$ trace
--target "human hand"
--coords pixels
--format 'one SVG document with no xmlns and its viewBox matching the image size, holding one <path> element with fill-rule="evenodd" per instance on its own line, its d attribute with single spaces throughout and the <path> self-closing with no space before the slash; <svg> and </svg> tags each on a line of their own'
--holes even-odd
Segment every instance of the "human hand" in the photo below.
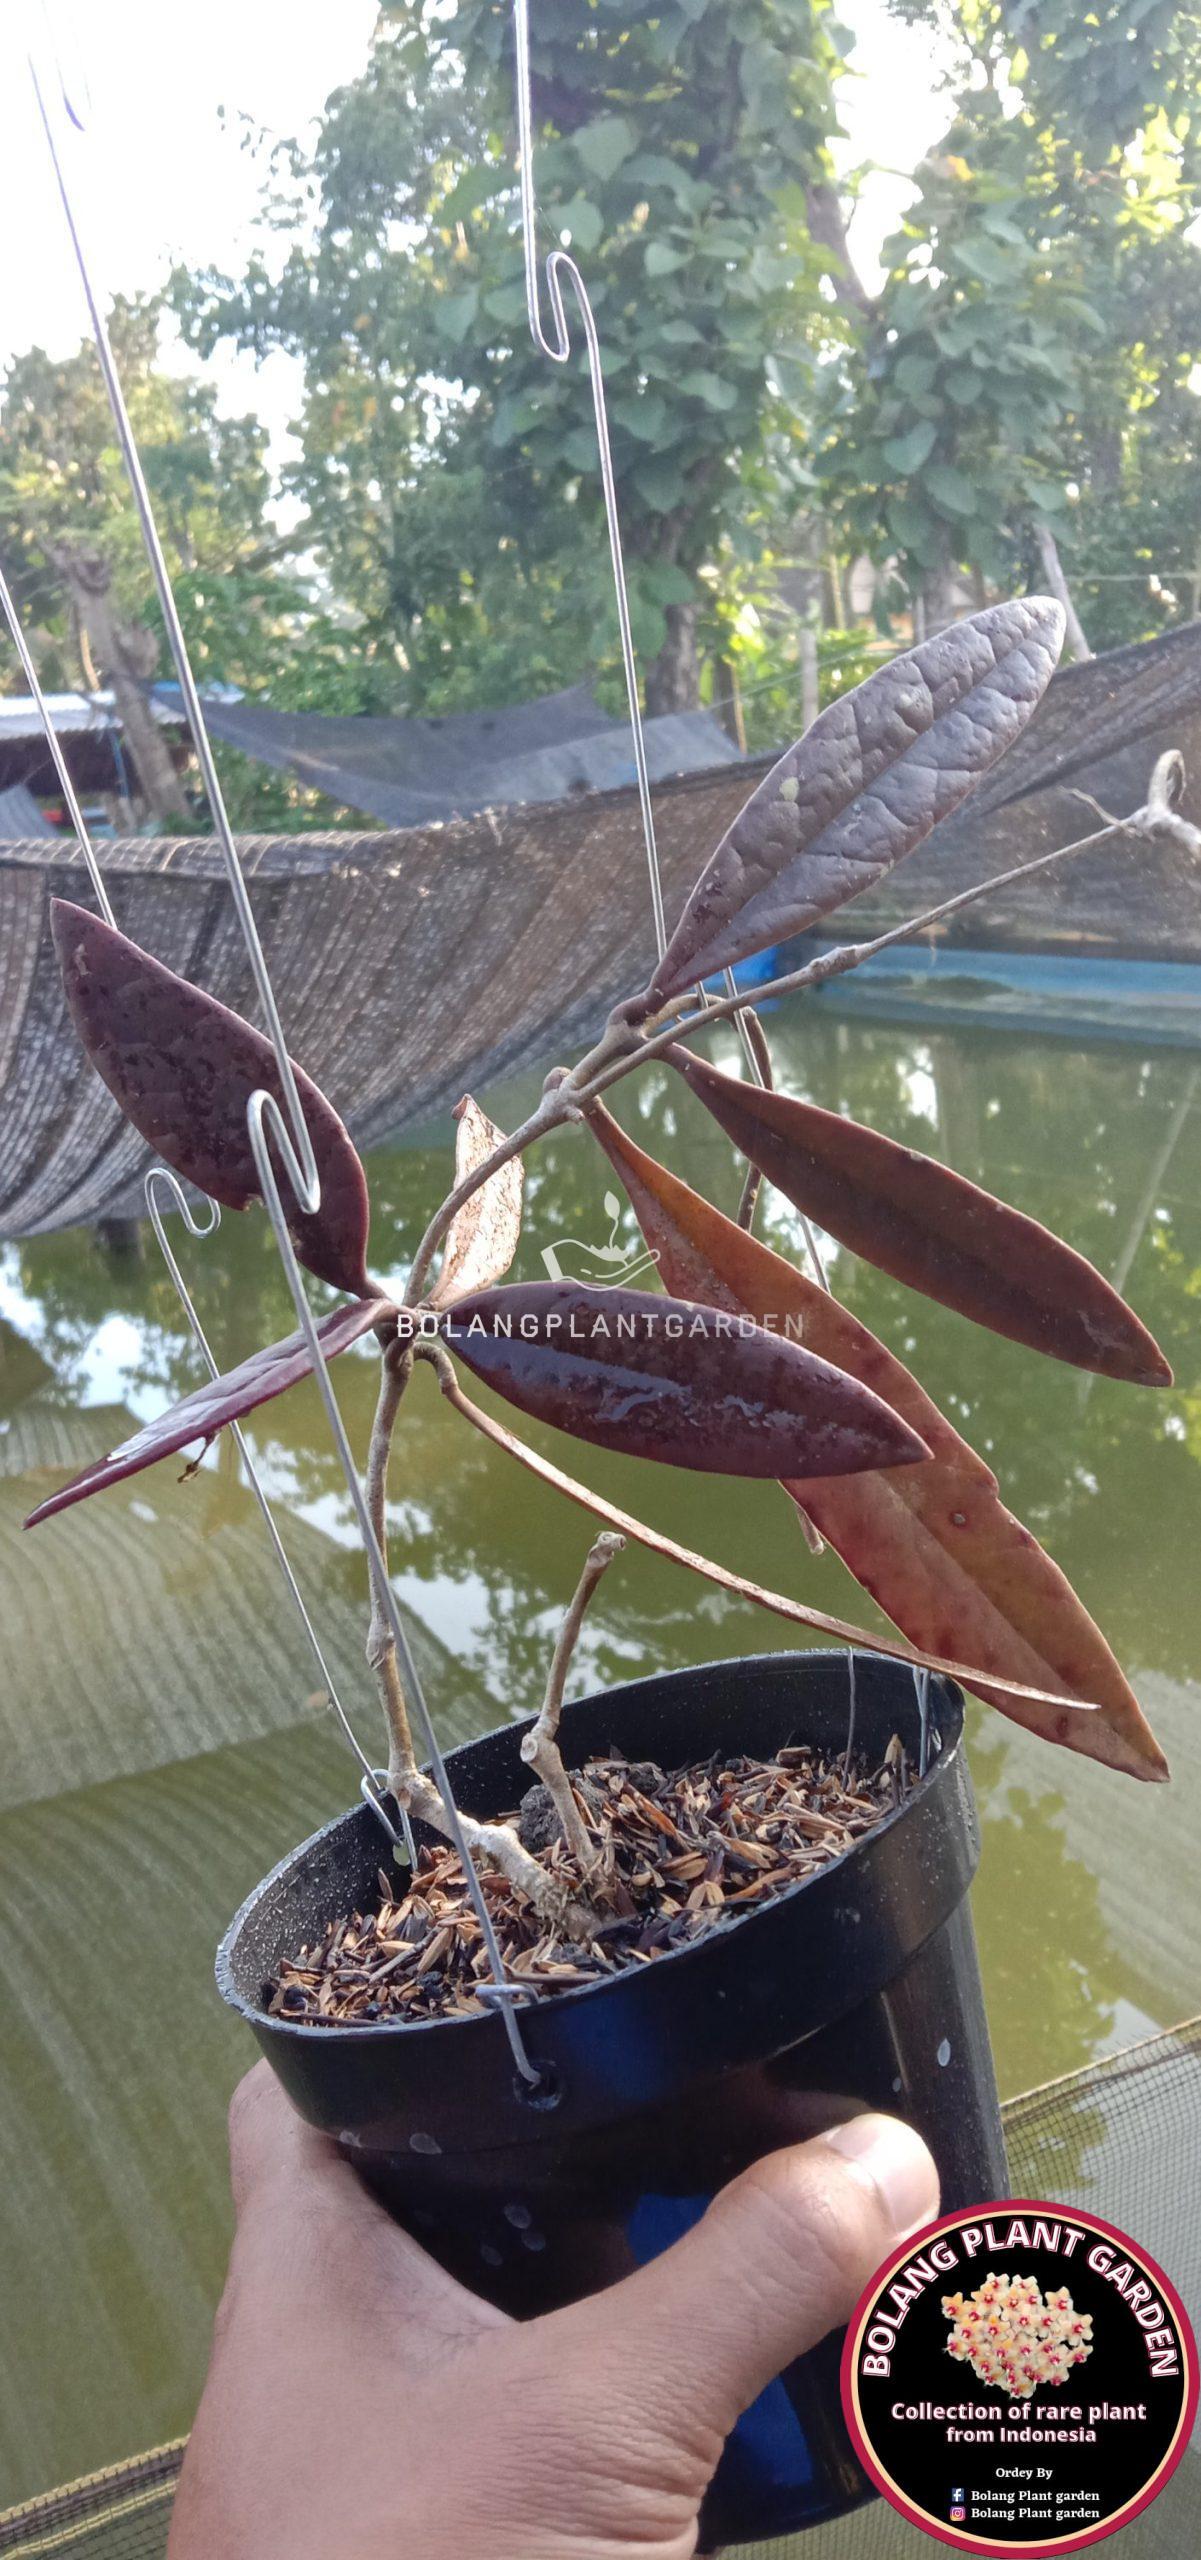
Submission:
<svg viewBox="0 0 1201 2560">
<path fill-rule="evenodd" d="M 900 2239 L 938 2212 L 937 2171 L 918 2135 L 889 2117 L 863 2116 L 811 2142 L 768 2156 L 726 2188 L 687 2237 L 610 2289 L 549 2315 L 518 2324 L 463 2289 L 384 2213 L 334 2146 L 297 2119 L 265 2062 L 236 2091 L 230 2122 L 237 2232 L 208 2377 L 177 2495 L 168 2560 L 469 2560 L 691 2560 L 699 2509 L 726 2437 L 744 2408 L 786 2364 L 846 2318 L 874 2269 Z"/>
</svg>

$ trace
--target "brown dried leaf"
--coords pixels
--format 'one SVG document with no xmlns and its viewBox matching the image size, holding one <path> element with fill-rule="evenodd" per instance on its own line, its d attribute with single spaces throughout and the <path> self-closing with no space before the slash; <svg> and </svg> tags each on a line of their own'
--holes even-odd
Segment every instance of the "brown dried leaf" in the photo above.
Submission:
<svg viewBox="0 0 1201 2560">
<path fill-rule="evenodd" d="M 429 1304 L 445 1308 L 464 1295 L 491 1287 L 510 1269 L 520 1238 L 523 1197 L 523 1162 L 518 1156 L 500 1168 L 464 1203 L 448 1232 L 440 1273 L 429 1295 Z M 503 1141 L 504 1135 L 468 1093 L 456 1107 L 455 1185 L 474 1172 Z"/>
<path fill-rule="evenodd" d="M 885 1633 L 874 1633 L 766 1587 L 681 1544 L 627 1513 L 553 1464 L 468 1399 L 451 1376 L 441 1382 L 446 1400 L 478 1431 L 534 1474 L 602 1521 L 653 1551 L 697 1573 L 734 1596 L 856 1648 L 875 1652 L 947 1675 L 981 1693 L 980 1667 L 922 1649 Z M 1006 1696 L 1060 1709 L 1056 1739 L 1069 1743 L 1075 1728 L 1099 1721 L 1097 1703 L 1014 1679 Z M 1166 1766 L 1153 1743 L 1159 1766 L 1133 1771 L 1145 1776 L 1167 1776 Z M 1074 1747 L 1089 1748 L 1077 1740 Z"/>
</svg>

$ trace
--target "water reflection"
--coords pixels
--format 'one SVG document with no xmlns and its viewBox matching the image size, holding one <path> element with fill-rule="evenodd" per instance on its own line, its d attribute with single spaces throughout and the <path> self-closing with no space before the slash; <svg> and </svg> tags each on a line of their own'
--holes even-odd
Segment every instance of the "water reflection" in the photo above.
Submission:
<svg viewBox="0 0 1201 2560">
<path fill-rule="evenodd" d="M 12 1671 L 0 1717 L 0 1910 L 12 1956 L 0 1985 L 0 2030 L 10 2062 L 0 2116 L 6 2238 L 39 2312 L 0 2400 L 0 2504 L 186 2424 L 225 2243 L 220 2112 L 244 2051 L 208 1988 L 212 1944 L 234 1903 L 275 1855 L 350 1796 L 354 1775 L 313 1702 L 311 1666 L 268 1569 L 261 1528 L 225 1445 L 183 1486 L 171 1463 L 24 1539 L 18 1521 L 48 1485 L 197 1380 L 197 1353 L 152 1243 L 73 1232 L 8 1249 L 0 1260 L 0 1584 Z M 1194 1852 L 1200 1792 L 1192 1746 L 1201 1609 L 1195 1554 L 1201 1433 L 1194 1318 L 1201 1287 L 1201 1116 L 1190 1058 L 941 1031 L 918 1036 L 797 1010 L 772 1024 L 781 1083 L 936 1154 L 1053 1225 L 1125 1285 L 1177 1370 L 1177 1388 L 1161 1396 L 1072 1372 L 989 1336 L 832 1249 L 834 1285 L 909 1363 L 999 1472 L 1007 1499 L 1049 1545 L 1105 1627 L 1175 1762 L 1173 1789 L 1146 1789 L 1043 1747 L 980 1708 L 971 1717 L 985 1849 L 975 1903 L 1002 2087 L 1012 2090 L 1074 2067 L 1141 2022 L 1166 2023 L 1196 2007 Z M 464 1430 L 423 1375 L 411 1389 L 395 1466 L 394 1555 L 444 1732 L 461 1733 L 536 1699 L 551 1631 L 588 1538 L 582 1517 Z M 365 1576 L 314 1389 L 302 1387 L 248 1426 L 346 1698 L 370 1743 L 375 1713 L 361 1657 Z M 677 1537 L 872 1628 L 874 1609 L 834 1557 L 811 1558 L 776 1490 L 649 1469 L 530 1430 L 544 1448 Z M 599 1683 L 743 1648 L 791 1644 L 792 1632 L 647 1555 L 630 1552 L 601 1588 L 582 1663 Z M 200 1309 L 222 1362 L 291 1330 L 291 1305 L 262 1218 L 250 1212 L 189 1253 Z M 559 1133 L 531 1159 L 520 1273 L 542 1277 L 544 1251 L 568 1237 L 607 1244 L 612 1173 L 584 1132 Z M 625 1086 L 619 1109 L 643 1142 L 730 1210 L 741 1179 L 731 1149 L 668 1069 Z M 376 1272 L 400 1271 L 446 1179 L 449 1132 L 372 1160 Z M 352 1351 L 337 1366 L 352 1438 L 364 1446 L 375 1384 L 371 1356 Z M 799 1250 L 794 1214 L 769 1193 L 759 1226 L 783 1251 Z M 535 1081 L 483 1099 L 503 1122 L 534 1098 Z"/>
</svg>

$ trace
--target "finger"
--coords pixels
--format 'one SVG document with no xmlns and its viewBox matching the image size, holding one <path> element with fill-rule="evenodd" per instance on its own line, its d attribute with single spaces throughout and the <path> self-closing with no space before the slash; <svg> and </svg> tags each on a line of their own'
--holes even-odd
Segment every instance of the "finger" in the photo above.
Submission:
<svg viewBox="0 0 1201 2560">
<path fill-rule="evenodd" d="M 769 2155 L 722 2192 L 693 2231 L 653 2262 L 582 2309 L 603 2353 L 628 2372 L 631 2346 L 636 2343 L 640 2393 L 669 2424 L 685 2420 L 725 2437 L 745 2407 L 788 2363 L 846 2320 L 871 2274 L 897 2243 L 938 2213 L 938 2173 L 924 2143 L 911 2128 L 891 2118 L 869 2114 L 804 2145 Z"/>
<path fill-rule="evenodd" d="M 241 2242 L 251 2247 L 254 2263 L 268 2252 L 279 2280 L 285 2267 L 291 2284 L 315 2284 L 328 2303 L 350 2291 L 360 2303 L 370 2297 L 378 2321 L 398 2323 L 397 2335 L 421 2313 L 427 2343 L 507 2325 L 504 2315 L 479 2299 L 442 2268 L 385 2210 L 339 2145 L 301 2120 L 266 2061 L 259 2061 L 235 2089 L 229 2112 L 231 2183 Z"/>
<path fill-rule="evenodd" d="M 343 2177 L 343 2164 L 335 2146 L 309 2126 L 295 2112 L 266 2060 L 260 2060 L 236 2086 L 229 2107 L 230 2176 L 235 2210 L 238 2217 L 279 2182 L 311 2181 L 319 2189 Z"/>
</svg>

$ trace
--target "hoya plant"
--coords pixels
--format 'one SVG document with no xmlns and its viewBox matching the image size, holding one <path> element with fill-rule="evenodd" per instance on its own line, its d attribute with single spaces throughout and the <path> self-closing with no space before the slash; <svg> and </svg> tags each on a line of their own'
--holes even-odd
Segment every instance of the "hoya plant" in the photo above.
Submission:
<svg viewBox="0 0 1201 2560">
<path fill-rule="evenodd" d="M 570 1606 L 524 1755 L 547 1792 L 545 1824 L 464 1820 L 466 1841 L 554 1936 L 578 1937 L 596 1924 L 607 1890 L 593 1798 L 563 1767 L 557 1732 L 570 1654 L 590 1593 L 613 1555 L 631 1538 L 797 1624 L 964 1679 L 999 1711 L 1057 1744 L 1142 1779 L 1164 1779 L 1167 1765 L 1110 1648 L 1055 1563 L 1005 1506 L 995 1477 L 903 1364 L 816 1279 L 752 1234 L 756 1187 L 764 1180 L 842 1245 L 919 1291 L 1039 1355 L 1145 1387 L 1170 1383 L 1168 1363 L 1138 1318 L 1089 1262 L 1033 1218 L 875 1130 L 774 1090 L 763 1030 L 738 993 L 705 994 L 716 975 L 828 917 L 910 853 L 1011 746 L 1037 707 L 1059 655 L 1063 618 L 1057 603 L 1033 597 L 991 607 L 900 656 L 825 711 L 761 781 L 705 866 L 648 983 L 619 1004 L 589 1053 L 550 1074 L 532 1116 L 505 1135 L 468 1096 L 458 1107 L 454 1178 L 416 1250 L 402 1297 L 388 1295 L 369 1273 L 369 1187 L 339 1114 L 299 1067 L 294 1071 L 321 1185 L 315 1212 L 285 1206 L 297 1261 L 341 1297 L 317 1328 L 326 1360 L 372 1333 L 382 1374 L 364 1485 L 383 1555 L 390 1458 L 414 1367 L 428 1363 L 456 1415 L 604 1523 Z M 80 906 L 56 900 L 52 928 L 70 1011 L 84 1050 L 135 1128 L 177 1174 L 230 1208 L 246 1209 L 260 1189 L 246 1118 L 253 1094 L 282 1095 L 273 1047 L 248 1023 Z M 811 1547 L 828 1541 L 900 1632 L 883 1638 L 754 1583 L 619 1510 L 473 1402 L 465 1372 L 524 1414 L 573 1438 L 654 1463 L 778 1481 Z M 663 1286 L 594 1288 L 575 1281 L 505 1284 L 520 1241 L 524 1153 L 565 1122 L 602 1151 L 628 1195 Z M 312 1364 L 299 1332 L 188 1396 L 39 1505 L 30 1526 L 217 1432 L 293 1386 Z M 609 1112 L 605 1096 L 650 1059 L 666 1060 L 748 1163 L 740 1217 L 731 1220 L 635 1143 Z M 375 1588 L 366 1647 L 387 1723 L 389 1789 L 402 1809 L 445 1836 L 452 1826 L 438 1787 L 420 1767 L 389 1619 Z M 722 1073 L 691 1045 L 697 1033 L 740 1009 L 751 1025 L 757 1080 Z M 939 907 L 872 941 L 826 947 L 772 989 L 810 986 L 947 911 Z"/>
</svg>

